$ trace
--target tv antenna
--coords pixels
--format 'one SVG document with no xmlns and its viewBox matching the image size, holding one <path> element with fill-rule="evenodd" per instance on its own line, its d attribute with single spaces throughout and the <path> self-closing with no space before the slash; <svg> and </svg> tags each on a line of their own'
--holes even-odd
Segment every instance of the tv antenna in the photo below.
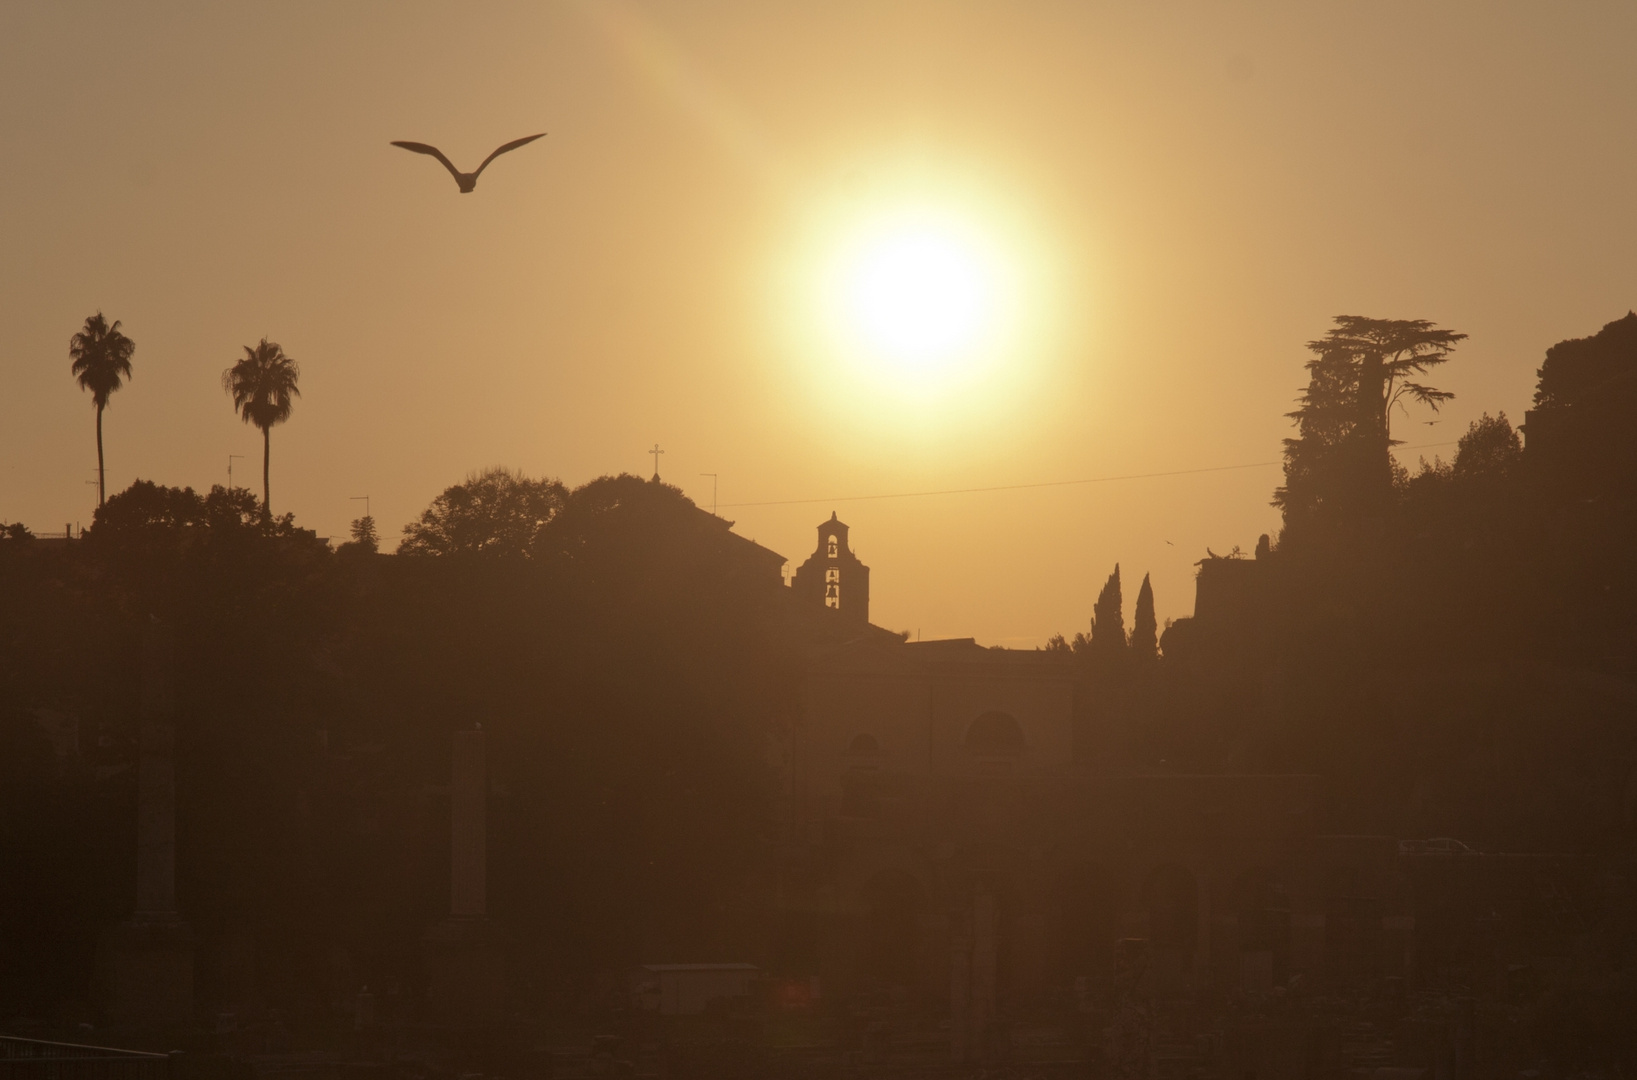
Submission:
<svg viewBox="0 0 1637 1080">
<path fill-rule="evenodd" d="M 369 494 L 364 496 L 359 496 L 349 497 L 349 501 L 365 501 L 366 505 L 366 517 L 371 517 L 370 504 L 370 498 Z"/>
<path fill-rule="evenodd" d="M 658 457 L 664 452 L 656 442 L 652 450 L 647 452 L 654 457 L 654 480 L 659 480 Z"/>
<path fill-rule="evenodd" d="M 705 476 L 710 476 L 713 480 L 713 491 L 712 512 L 713 516 L 717 515 L 717 484 L 718 474 L 713 472 L 707 473 L 702 472 L 698 475 Z"/>
<path fill-rule="evenodd" d="M 245 455 L 233 454 L 229 454 L 227 471 L 228 473 L 228 489 L 231 493 L 233 489 L 233 461 L 236 459 L 244 459 Z"/>
</svg>

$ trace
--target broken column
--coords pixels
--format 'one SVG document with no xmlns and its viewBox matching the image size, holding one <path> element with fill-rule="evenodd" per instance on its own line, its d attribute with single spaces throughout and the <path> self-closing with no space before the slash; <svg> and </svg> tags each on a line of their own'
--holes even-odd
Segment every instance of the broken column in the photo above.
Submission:
<svg viewBox="0 0 1637 1080">
<path fill-rule="evenodd" d="M 505 992 L 504 942 L 487 916 L 486 867 L 486 810 L 487 798 L 485 736 L 480 726 L 472 730 L 454 732 L 451 744 L 451 859 L 450 916 L 432 928 L 424 938 L 429 979 L 428 1001 L 435 1019 L 452 1023 L 477 1023 L 498 1018 L 502 1014 Z"/>
<path fill-rule="evenodd" d="M 193 986 L 193 937 L 177 911 L 175 890 L 176 840 L 174 641 L 168 626 L 151 616 L 144 631 L 138 774 L 136 907 L 131 918 L 106 930 L 98 947 L 98 978 L 101 1000 L 108 1022 L 118 1027 L 163 1027 L 187 1022 L 191 1018 Z"/>
</svg>

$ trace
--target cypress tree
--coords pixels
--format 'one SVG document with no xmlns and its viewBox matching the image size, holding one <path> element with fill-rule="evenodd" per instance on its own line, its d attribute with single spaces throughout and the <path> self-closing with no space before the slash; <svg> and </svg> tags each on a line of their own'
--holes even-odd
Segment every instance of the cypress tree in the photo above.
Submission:
<svg viewBox="0 0 1637 1080">
<path fill-rule="evenodd" d="M 1157 621 L 1155 616 L 1153 593 L 1150 582 L 1150 576 L 1145 574 L 1137 599 L 1130 645 L 1133 651 L 1138 657 L 1151 659 L 1158 655 Z"/>
<path fill-rule="evenodd" d="M 1119 567 L 1117 563 L 1113 572 L 1107 580 L 1094 606 L 1091 646 L 1094 652 L 1106 654 L 1116 653 L 1127 645 L 1123 619 L 1121 587 Z"/>
</svg>

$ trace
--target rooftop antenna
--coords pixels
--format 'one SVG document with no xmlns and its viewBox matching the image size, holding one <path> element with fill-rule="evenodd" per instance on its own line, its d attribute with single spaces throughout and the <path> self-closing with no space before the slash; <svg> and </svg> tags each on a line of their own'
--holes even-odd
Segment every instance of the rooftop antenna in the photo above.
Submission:
<svg viewBox="0 0 1637 1080">
<path fill-rule="evenodd" d="M 228 473 L 228 489 L 231 493 L 233 489 L 233 461 L 236 459 L 243 459 L 246 455 L 229 454 L 227 471 Z"/>
<path fill-rule="evenodd" d="M 372 516 L 370 509 L 370 498 L 369 494 L 364 496 L 359 496 L 349 497 L 349 501 L 357 501 L 361 500 L 366 502 L 366 517 Z"/>
<path fill-rule="evenodd" d="M 718 474 L 713 472 L 707 473 L 702 472 L 698 475 L 705 476 L 710 476 L 713 480 L 713 493 L 712 512 L 713 516 L 717 516 L 717 482 Z"/>
<path fill-rule="evenodd" d="M 660 447 L 657 441 L 652 450 L 647 452 L 654 457 L 654 471 L 653 480 L 657 482 L 659 480 L 658 457 L 665 452 Z"/>
</svg>

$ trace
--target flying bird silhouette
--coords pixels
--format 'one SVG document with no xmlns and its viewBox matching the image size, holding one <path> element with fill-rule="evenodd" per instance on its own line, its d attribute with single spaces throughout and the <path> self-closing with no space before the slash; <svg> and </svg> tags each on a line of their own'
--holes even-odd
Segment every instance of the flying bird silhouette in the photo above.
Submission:
<svg viewBox="0 0 1637 1080">
<path fill-rule="evenodd" d="M 511 141 L 499 147 L 490 154 L 475 171 L 468 173 L 461 173 L 441 151 L 431 145 L 409 141 L 392 141 L 391 144 L 417 153 L 433 156 L 445 166 L 454 178 L 461 194 L 473 192 L 478 178 L 488 164 L 500 155 L 523 146 L 547 134 L 541 133 Z"/>
</svg>

